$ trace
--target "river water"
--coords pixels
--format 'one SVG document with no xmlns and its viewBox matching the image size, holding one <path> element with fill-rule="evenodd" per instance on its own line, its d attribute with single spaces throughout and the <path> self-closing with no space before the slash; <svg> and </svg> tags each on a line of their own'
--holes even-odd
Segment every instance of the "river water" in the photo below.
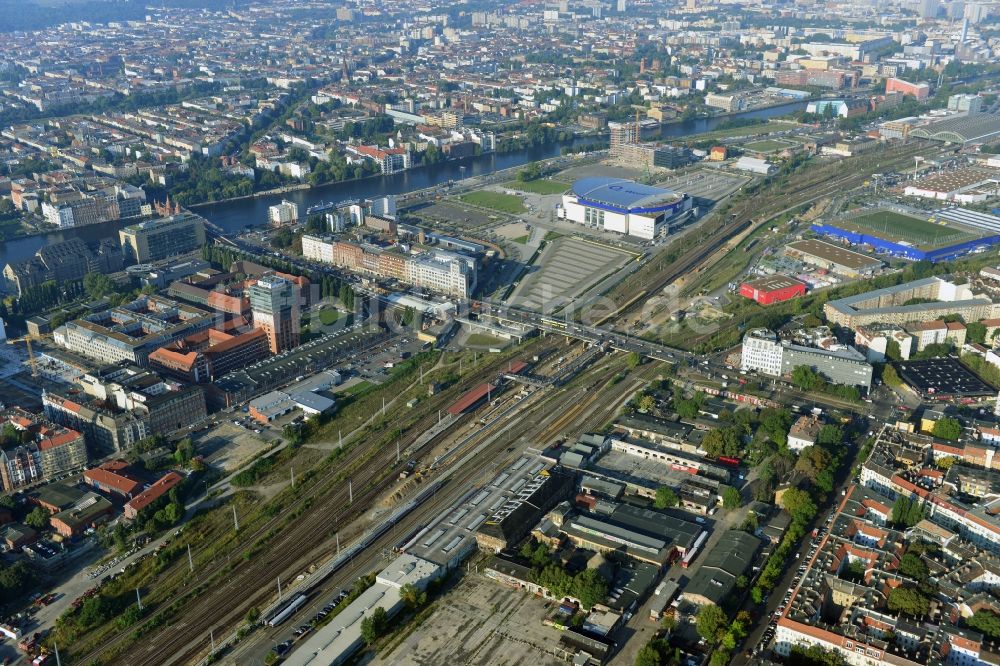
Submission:
<svg viewBox="0 0 1000 666">
<path fill-rule="evenodd" d="M 570 142 L 555 143 L 505 154 L 491 154 L 440 163 L 426 167 L 418 167 L 396 174 L 335 183 L 285 194 L 244 199 L 195 207 L 193 210 L 227 232 L 238 232 L 248 225 L 265 224 L 268 207 L 284 198 L 299 204 L 304 213 L 306 207 L 322 202 L 375 197 L 387 194 L 398 194 L 426 188 L 453 180 L 482 175 L 540 160 L 560 156 L 563 146 L 586 145 L 595 141 L 593 137 L 582 137 Z M 11 240 L 0 244 L 0 265 L 30 258 L 42 245 L 76 237 L 89 242 L 116 235 L 125 222 L 110 222 Z M 679 137 L 711 131 L 723 121 L 735 118 L 771 118 L 804 109 L 805 101 L 784 105 L 740 113 L 725 117 L 706 118 L 673 123 L 663 127 L 662 137 Z"/>
</svg>

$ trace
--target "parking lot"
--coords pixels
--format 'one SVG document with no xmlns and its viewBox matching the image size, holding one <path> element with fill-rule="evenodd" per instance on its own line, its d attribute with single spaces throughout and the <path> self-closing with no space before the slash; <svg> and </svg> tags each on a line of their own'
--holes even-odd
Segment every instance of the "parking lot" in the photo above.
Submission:
<svg viewBox="0 0 1000 666">
<path fill-rule="evenodd" d="M 702 168 L 684 172 L 678 173 L 662 181 L 658 182 L 656 186 L 679 192 L 684 192 L 695 198 L 715 202 L 731 194 L 751 179 L 747 177 L 721 171 L 717 169 Z"/>
<path fill-rule="evenodd" d="M 380 653 L 371 663 L 382 665 L 438 666 L 442 664 L 458 664 L 492 666 L 531 664 L 537 666 L 566 663 L 557 658 L 560 631 L 542 624 L 546 611 L 546 602 L 527 593 L 502 586 L 478 574 L 466 576 L 436 604 L 434 612 L 414 631 L 388 653 Z"/>
<path fill-rule="evenodd" d="M 597 281 L 621 267 L 631 256 L 614 248 L 563 236 L 555 240 L 544 250 L 530 271 L 524 277 L 511 296 L 511 303 L 534 308 L 543 308 L 557 298 L 574 298 L 582 294 Z"/>
<path fill-rule="evenodd" d="M 490 224 L 493 220 L 489 214 L 477 208 L 460 204 L 446 203 L 433 203 L 427 206 L 410 209 L 410 213 L 432 220 L 437 220 L 444 224 L 462 227 L 476 227 Z"/>
</svg>

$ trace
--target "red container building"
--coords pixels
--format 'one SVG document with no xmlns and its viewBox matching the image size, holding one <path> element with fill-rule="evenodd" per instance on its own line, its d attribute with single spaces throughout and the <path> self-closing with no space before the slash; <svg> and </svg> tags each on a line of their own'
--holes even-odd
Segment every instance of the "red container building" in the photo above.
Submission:
<svg viewBox="0 0 1000 666">
<path fill-rule="evenodd" d="M 772 275 L 743 283 L 739 291 L 740 295 L 753 300 L 762 305 L 767 305 L 788 300 L 795 297 L 804 295 L 806 291 L 806 285 L 802 282 L 790 277 L 782 275 Z"/>
</svg>

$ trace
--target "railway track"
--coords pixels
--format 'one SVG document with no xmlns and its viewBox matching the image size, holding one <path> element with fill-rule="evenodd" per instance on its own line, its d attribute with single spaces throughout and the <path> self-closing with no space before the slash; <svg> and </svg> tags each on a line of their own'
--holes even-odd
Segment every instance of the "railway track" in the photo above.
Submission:
<svg viewBox="0 0 1000 666">
<path fill-rule="evenodd" d="M 752 225 L 764 224 L 782 211 L 793 209 L 824 197 L 859 186 L 869 175 L 865 170 L 841 170 L 842 174 L 826 182 L 822 182 L 822 175 L 796 182 L 781 190 L 780 208 L 771 207 L 763 211 L 754 208 L 757 196 L 743 202 L 729 213 L 729 221 L 717 221 L 714 225 L 699 230 L 706 240 L 688 249 L 663 270 L 648 279 L 647 286 L 634 293 L 625 292 L 625 304 L 603 318 L 602 323 L 621 317 L 643 305 L 643 296 L 655 294 L 684 275 L 690 273 L 734 237 Z M 885 155 L 879 166 L 884 170 L 907 163 L 916 155 L 937 150 L 922 144 L 913 143 L 894 150 L 894 155 Z M 758 218 L 756 222 L 751 221 L 754 216 Z"/>
<path fill-rule="evenodd" d="M 278 532 L 248 563 L 238 559 L 234 565 L 221 559 L 189 574 L 185 557 L 174 564 L 161 580 L 168 581 L 180 576 L 187 579 L 178 600 L 193 607 L 183 609 L 182 625 L 201 629 L 217 628 L 220 632 L 239 623 L 249 608 L 264 605 L 273 594 L 270 586 L 260 587 L 261 580 L 270 580 L 280 574 L 290 579 L 316 561 L 320 543 L 332 537 L 331 526 L 348 524 L 365 513 L 394 481 L 391 471 L 395 467 L 396 449 L 391 446 L 378 446 L 385 435 L 365 439 L 351 452 L 353 460 L 365 461 L 351 473 L 354 503 L 350 502 L 350 492 L 344 483 L 337 484 L 337 479 L 345 470 L 334 467 L 282 510 L 282 514 L 266 522 L 251 535 L 240 539 L 240 549 L 249 548 L 272 530 L 279 529 L 287 513 L 303 508 L 302 517 Z M 144 642 L 145 649 L 128 651 L 108 657 L 108 652 L 123 651 L 118 647 L 132 635 L 132 629 L 110 636 L 96 649 L 74 661 L 78 663 L 119 663 L 160 665 L 186 661 L 200 650 L 177 636 L 178 632 L 160 632 Z M 414 423 L 408 425 L 409 414 L 404 414 L 381 427 L 382 434 L 406 426 L 406 439 L 413 439 L 437 423 L 436 407 L 442 406 L 456 394 L 469 389 L 476 379 L 463 381 L 457 390 L 448 392 L 426 406 L 427 412 Z M 171 609 L 175 600 L 151 601 L 156 595 L 149 595 L 153 611 L 142 620 L 144 624 L 153 621 L 170 627 L 170 619 L 179 609 Z M 505 360 L 482 365 L 486 376 L 502 371 Z M 190 595 L 200 590 L 205 596 Z M 206 592 L 206 586 L 220 585 Z M 157 641 L 157 636 L 173 637 Z M 202 598 L 214 600 L 199 603 Z"/>
</svg>

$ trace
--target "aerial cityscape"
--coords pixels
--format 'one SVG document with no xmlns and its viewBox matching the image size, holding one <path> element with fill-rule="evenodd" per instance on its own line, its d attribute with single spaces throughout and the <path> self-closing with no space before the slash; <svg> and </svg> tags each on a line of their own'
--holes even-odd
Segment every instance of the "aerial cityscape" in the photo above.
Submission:
<svg viewBox="0 0 1000 666">
<path fill-rule="evenodd" d="M 0 665 L 581 666 L 1000 666 L 1000 0 L 200 0 L 0 0 Z"/>
</svg>

